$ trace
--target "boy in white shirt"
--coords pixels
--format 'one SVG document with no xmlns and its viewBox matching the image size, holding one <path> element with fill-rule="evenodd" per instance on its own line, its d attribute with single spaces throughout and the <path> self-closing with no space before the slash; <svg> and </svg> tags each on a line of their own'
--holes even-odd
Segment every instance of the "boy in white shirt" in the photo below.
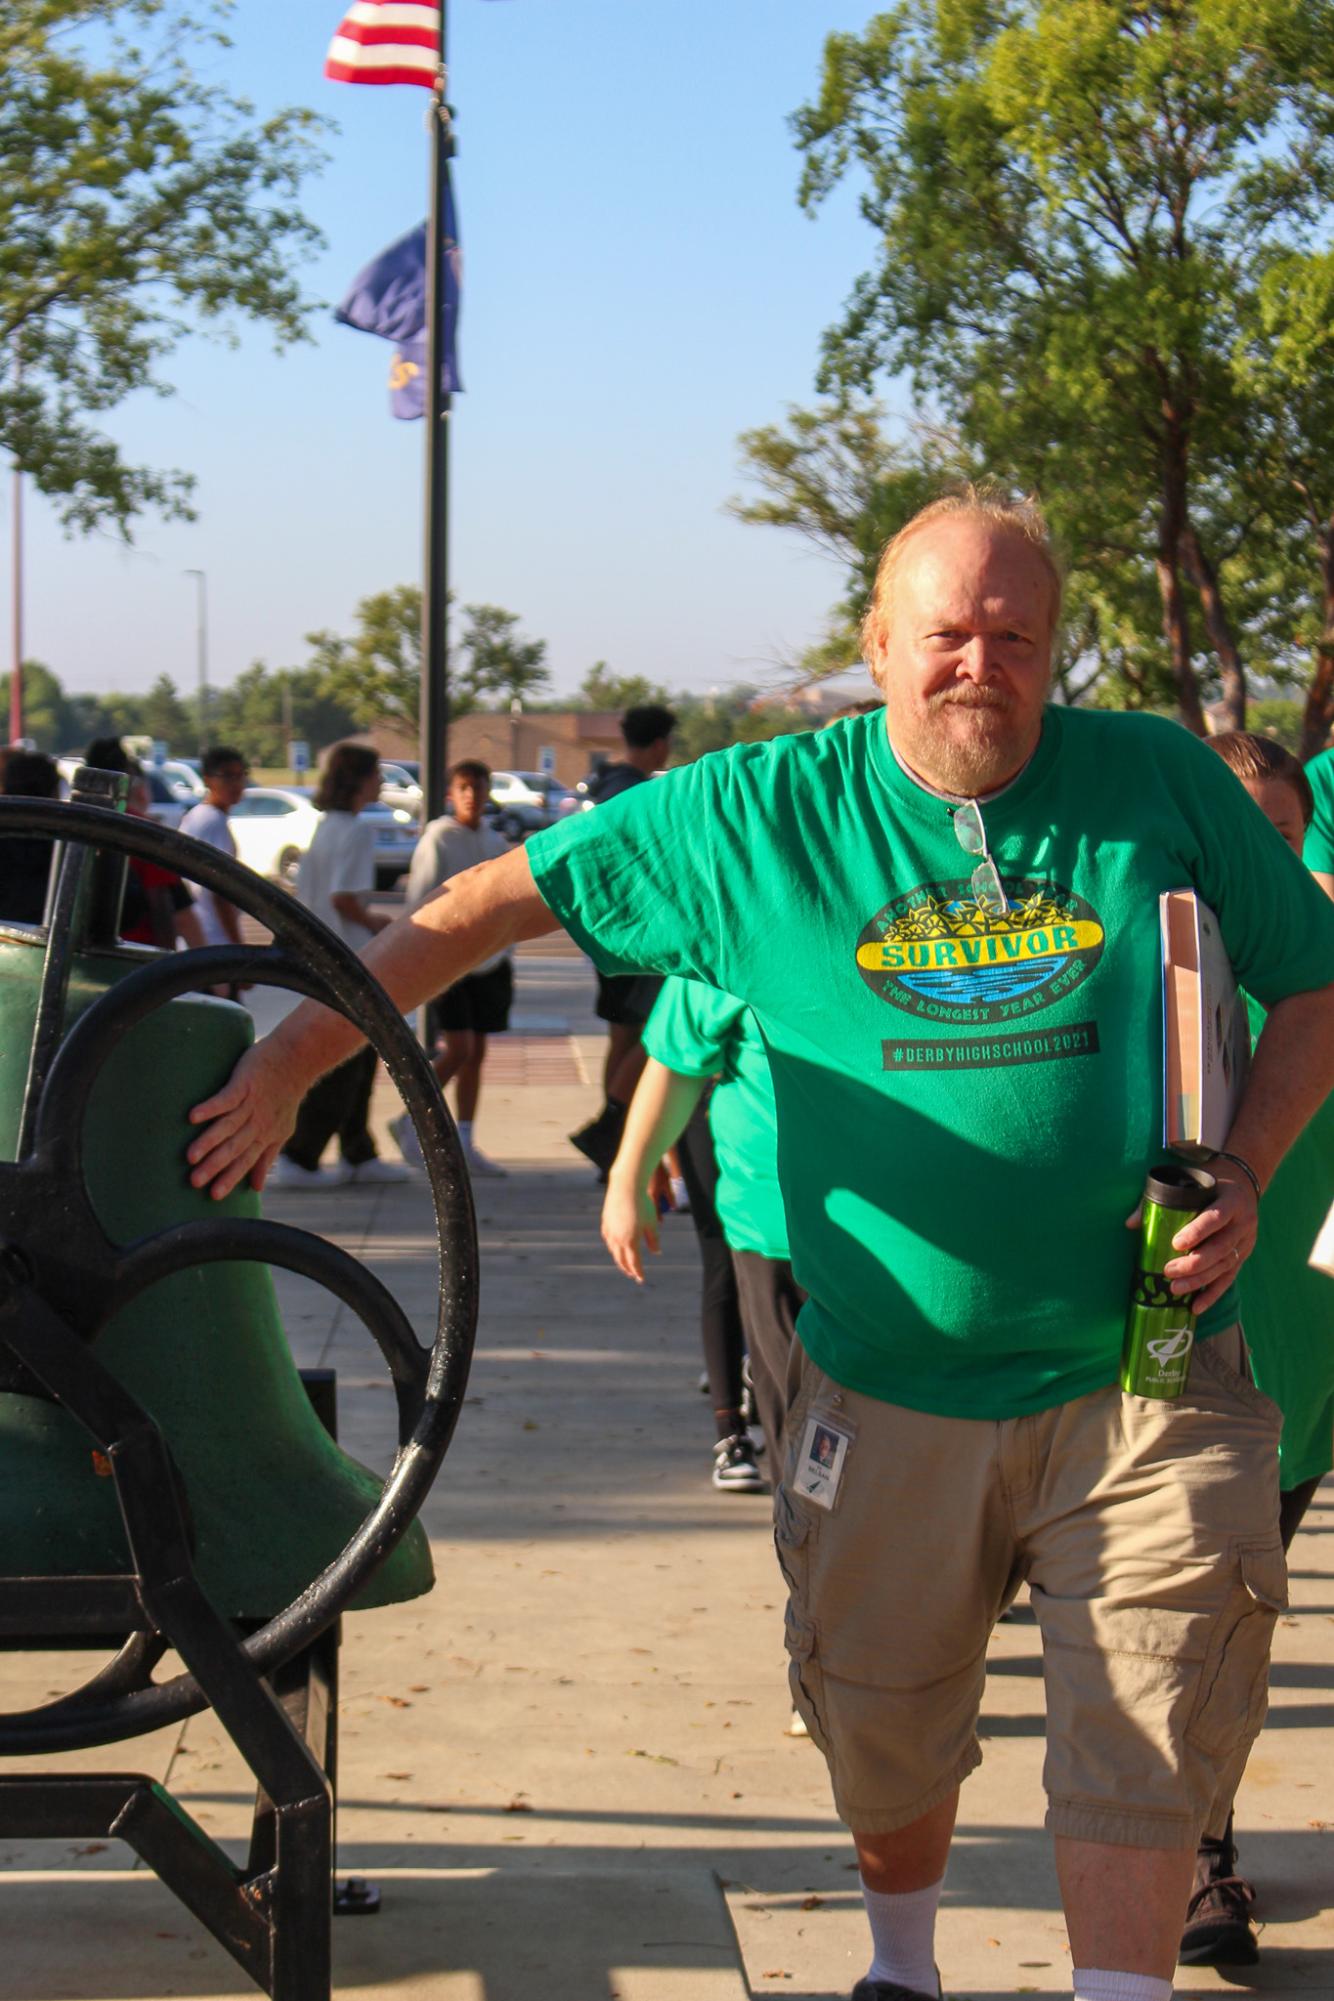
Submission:
<svg viewBox="0 0 1334 2001">
<path fill-rule="evenodd" d="M 502 1177 L 506 1170 L 475 1147 L 473 1131 L 488 1034 L 507 1031 L 513 988 L 512 960 L 505 952 L 483 962 L 429 1005 L 427 1017 L 434 1070 L 442 1088 L 455 1080 L 459 1131 L 470 1172 L 477 1177 Z M 482 820 L 491 785 L 491 770 L 479 760 L 461 760 L 449 771 L 447 797 L 451 811 L 428 824 L 418 842 L 409 873 L 404 907 L 410 912 L 428 900 L 445 881 L 482 862 L 509 853 L 509 842 Z M 421 1160 L 414 1132 L 405 1116 L 390 1123 L 405 1158 Z"/>
<path fill-rule="evenodd" d="M 378 755 L 368 746 L 344 742 L 330 750 L 314 802 L 324 815 L 298 870 L 296 898 L 358 953 L 391 920 L 372 908 L 369 900 L 375 885 L 374 828 L 360 816 L 379 796 L 381 777 Z M 274 1164 L 269 1185 L 290 1188 L 328 1188 L 346 1183 L 399 1182 L 409 1178 L 404 1163 L 380 1158 L 367 1120 L 378 1060 L 372 1048 L 363 1049 L 316 1084 L 303 1101 L 294 1130 Z M 319 1164 L 326 1146 L 337 1133 L 342 1164 L 328 1169 Z"/>
</svg>

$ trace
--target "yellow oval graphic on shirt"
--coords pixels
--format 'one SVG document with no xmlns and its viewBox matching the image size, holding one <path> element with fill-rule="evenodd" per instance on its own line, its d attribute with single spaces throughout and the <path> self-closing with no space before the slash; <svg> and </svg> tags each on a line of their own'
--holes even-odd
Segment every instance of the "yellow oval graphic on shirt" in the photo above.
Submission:
<svg viewBox="0 0 1334 2001">
<path fill-rule="evenodd" d="M 1101 947 L 1105 933 L 1098 921 L 1073 919 L 1022 929 L 995 929 L 973 935 L 912 940 L 893 935 L 859 944 L 856 963 L 864 972 L 879 973 L 906 970 L 958 970 L 1030 963 Z"/>
</svg>

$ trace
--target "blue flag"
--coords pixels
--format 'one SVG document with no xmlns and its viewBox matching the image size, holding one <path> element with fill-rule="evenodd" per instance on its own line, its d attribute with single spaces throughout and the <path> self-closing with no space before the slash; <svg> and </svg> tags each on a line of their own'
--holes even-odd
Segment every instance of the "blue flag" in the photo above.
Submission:
<svg viewBox="0 0 1334 2001">
<path fill-rule="evenodd" d="M 421 418 L 425 413 L 427 290 L 427 225 L 423 223 L 393 243 L 359 273 L 333 315 L 339 322 L 397 344 L 390 377 L 392 415 L 402 418 Z M 457 363 L 456 334 L 460 303 L 461 259 L 450 190 L 444 218 L 445 255 L 442 338 L 442 387 L 447 394 L 463 389 Z"/>
</svg>

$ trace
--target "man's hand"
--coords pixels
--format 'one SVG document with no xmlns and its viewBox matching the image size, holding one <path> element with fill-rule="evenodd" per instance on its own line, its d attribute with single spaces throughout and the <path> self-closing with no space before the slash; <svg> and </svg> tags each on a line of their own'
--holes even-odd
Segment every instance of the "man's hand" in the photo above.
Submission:
<svg viewBox="0 0 1334 2001">
<path fill-rule="evenodd" d="M 1173 1237 L 1173 1247 L 1179 1254 L 1163 1267 L 1175 1295 L 1193 1294 L 1192 1310 L 1198 1317 L 1221 1298 L 1254 1248 L 1258 1229 L 1258 1205 L 1250 1181 L 1223 1159 L 1208 1164 L 1218 1184 L 1216 1199 Z M 1127 1227 L 1139 1229 L 1141 1209 L 1137 1208 L 1127 1220 Z"/>
<path fill-rule="evenodd" d="M 620 1270 L 642 1285 L 644 1276 L 640 1244 L 640 1236 L 654 1255 L 660 1254 L 658 1219 L 654 1202 L 646 1189 L 637 1187 L 627 1178 L 614 1175 L 609 1181 L 601 1218 L 601 1234 L 610 1254 Z"/>
<path fill-rule="evenodd" d="M 294 1126 L 304 1089 L 293 1085 L 289 1060 L 274 1048 L 272 1038 L 265 1038 L 246 1052 L 220 1092 L 190 1110 L 190 1123 L 207 1127 L 187 1150 L 192 1186 L 210 1189 L 213 1200 L 221 1200 L 247 1179 L 260 1190 L 275 1157 Z"/>
</svg>

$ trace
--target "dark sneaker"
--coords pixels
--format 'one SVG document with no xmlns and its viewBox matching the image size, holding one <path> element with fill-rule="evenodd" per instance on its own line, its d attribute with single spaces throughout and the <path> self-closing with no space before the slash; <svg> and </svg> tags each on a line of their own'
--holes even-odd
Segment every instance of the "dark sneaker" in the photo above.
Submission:
<svg viewBox="0 0 1334 2001">
<path fill-rule="evenodd" d="M 1256 1896 L 1253 1887 L 1236 1873 L 1237 1858 L 1229 1827 L 1222 1840 L 1203 1839 L 1198 1847 L 1194 1885 L 1188 1904 L 1179 1953 L 1180 1964 L 1230 1967 L 1256 1964 L 1259 1956 L 1258 1942 L 1248 1914 Z"/>
<path fill-rule="evenodd" d="M 741 1433 L 722 1440 L 714 1447 L 713 1486 L 722 1490 L 755 1493 L 767 1492 L 766 1483 L 757 1466 L 754 1449 L 748 1435 Z"/>
<path fill-rule="evenodd" d="M 858 1982 L 852 1993 L 851 2001 L 939 2001 L 939 1986 L 935 1995 L 927 1995 L 894 1982 L 865 1978 Z"/>
<path fill-rule="evenodd" d="M 618 1150 L 625 1122 L 625 1108 L 619 1105 L 606 1104 L 596 1117 L 569 1137 L 570 1143 L 588 1159 L 605 1177 L 614 1161 Z"/>
</svg>

